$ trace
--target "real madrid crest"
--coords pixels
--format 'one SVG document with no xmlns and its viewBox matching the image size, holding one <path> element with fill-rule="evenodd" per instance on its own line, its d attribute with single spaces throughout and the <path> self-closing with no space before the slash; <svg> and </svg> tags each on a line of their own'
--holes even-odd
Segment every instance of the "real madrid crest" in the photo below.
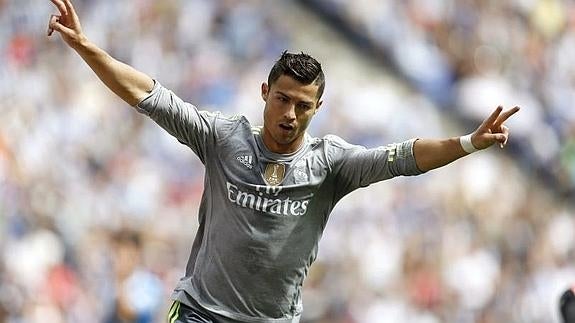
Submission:
<svg viewBox="0 0 575 323">
<path fill-rule="evenodd" d="M 276 186 L 281 183 L 285 175 L 285 164 L 279 163 L 268 163 L 265 170 L 264 175 L 264 179 L 266 183 L 270 186 Z"/>
</svg>

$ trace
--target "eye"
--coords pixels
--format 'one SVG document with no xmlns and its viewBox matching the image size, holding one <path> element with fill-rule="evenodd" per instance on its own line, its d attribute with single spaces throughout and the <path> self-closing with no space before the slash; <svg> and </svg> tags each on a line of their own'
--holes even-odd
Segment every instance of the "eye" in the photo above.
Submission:
<svg viewBox="0 0 575 323">
<path fill-rule="evenodd" d="M 278 96 L 277 98 L 280 102 L 285 103 L 286 103 L 290 100 L 289 99 L 283 96 Z"/>
</svg>

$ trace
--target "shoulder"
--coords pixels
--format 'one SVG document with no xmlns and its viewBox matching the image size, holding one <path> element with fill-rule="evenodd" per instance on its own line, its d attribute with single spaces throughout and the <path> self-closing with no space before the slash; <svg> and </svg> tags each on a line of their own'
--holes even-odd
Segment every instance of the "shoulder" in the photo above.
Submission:
<svg viewBox="0 0 575 323">
<path fill-rule="evenodd" d="M 252 127 L 249 121 L 245 116 L 240 114 L 236 115 L 226 116 L 219 112 L 204 112 L 214 115 L 214 124 L 219 138 L 222 140 L 228 137 L 233 134 L 239 134 L 245 132 L 247 135 L 252 133 Z"/>
<path fill-rule="evenodd" d="M 366 148 L 358 145 L 352 144 L 340 137 L 332 134 L 329 134 L 320 139 L 319 139 L 322 144 L 325 157 L 327 161 L 331 168 L 335 167 L 348 158 L 355 152 Z"/>
<path fill-rule="evenodd" d="M 321 139 L 324 143 L 327 148 L 333 150 L 344 150 L 357 149 L 361 147 L 361 146 L 349 143 L 342 138 L 338 136 L 332 134 L 328 134 Z"/>
</svg>

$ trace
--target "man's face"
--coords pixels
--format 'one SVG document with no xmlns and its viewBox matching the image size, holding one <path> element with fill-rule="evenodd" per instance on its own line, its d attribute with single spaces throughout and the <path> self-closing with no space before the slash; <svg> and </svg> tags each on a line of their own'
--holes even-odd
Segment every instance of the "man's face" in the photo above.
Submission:
<svg viewBox="0 0 575 323">
<path fill-rule="evenodd" d="M 314 84 L 305 85 L 286 75 L 282 75 L 270 86 L 264 82 L 262 85 L 262 97 L 265 101 L 264 118 L 263 140 L 269 150 L 278 153 L 291 153 L 298 149 L 302 142 L 306 130 L 313 116 L 320 107 L 322 102 L 317 97 L 318 86 Z"/>
</svg>

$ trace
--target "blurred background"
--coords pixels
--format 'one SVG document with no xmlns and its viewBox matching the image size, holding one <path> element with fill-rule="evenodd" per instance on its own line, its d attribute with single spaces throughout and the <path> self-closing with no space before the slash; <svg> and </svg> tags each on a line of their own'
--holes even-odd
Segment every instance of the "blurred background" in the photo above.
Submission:
<svg viewBox="0 0 575 323">
<path fill-rule="evenodd" d="M 498 105 L 523 107 L 508 123 L 513 135 L 506 150 L 494 147 L 422 176 L 389 180 L 358 191 L 341 201 L 331 216 L 320 246 L 319 256 L 305 283 L 303 323 L 559 322 L 557 302 L 562 291 L 575 281 L 575 3 L 567 0 L 354 0 L 267 1 L 263 0 L 75 0 L 86 35 L 113 56 L 145 72 L 202 109 L 246 114 L 253 124 L 260 124 L 263 104 L 258 89 L 283 49 L 308 52 L 323 64 L 327 79 L 323 106 L 309 130 L 314 137 L 334 133 L 353 143 L 373 147 L 416 137 L 448 137 L 469 133 Z M 48 0 L 0 0 L 0 322 L 16 323 L 33 322 L 161 322 L 167 313 L 170 291 L 183 273 L 197 226 L 197 211 L 203 187 L 203 167 L 193 153 L 108 91 L 74 52 L 58 38 L 45 36 L 49 15 L 57 12 Z"/>
</svg>

